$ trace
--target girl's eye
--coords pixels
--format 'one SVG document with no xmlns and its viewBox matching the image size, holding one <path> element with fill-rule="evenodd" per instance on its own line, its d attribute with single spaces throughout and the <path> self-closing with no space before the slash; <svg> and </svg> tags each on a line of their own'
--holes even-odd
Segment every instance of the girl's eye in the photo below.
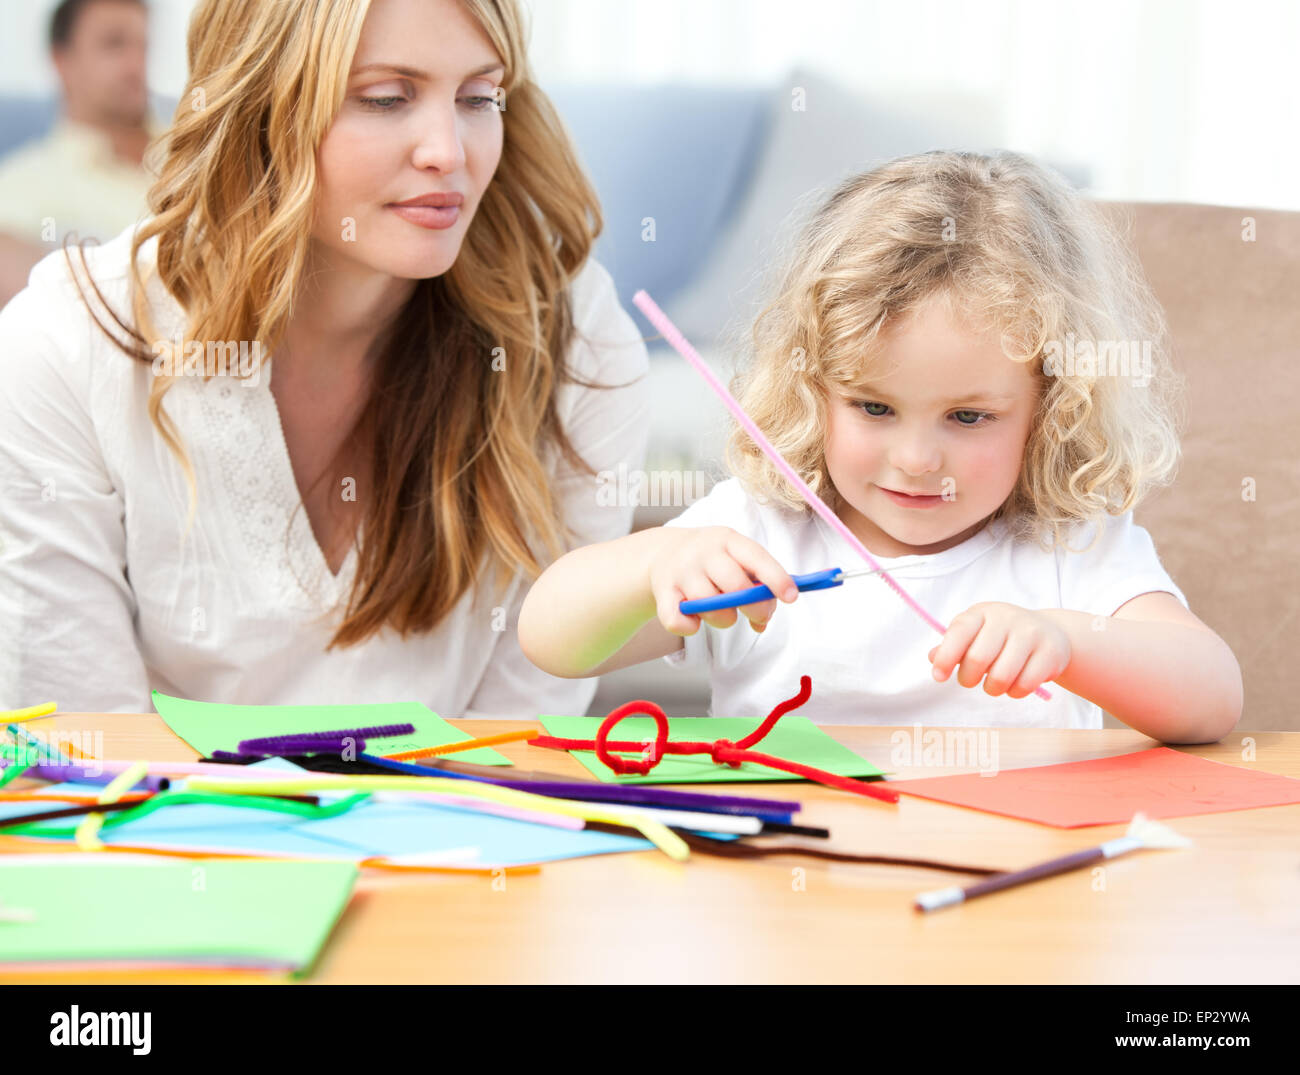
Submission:
<svg viewBox="0 0 1300 1075">
<path fill-rule="evenodd" d="M 989 424 L 997 420 L 994 414 L 972 410 L 960 410 L 953 413 L 958 425 L 970 428 L 975 428 Z M 871 417 L 884 417 L 884 412 L 889 410 L 888 406 L 877 402 L 868 401 L 856 403 L 856 406 L 861 409 L 863 413 Z M 882 408 L 882 411 L 874 411 L 869 408 Z"/>
<path fill-rule="evenodd" d="M 493 96 L 475 96 L 461 98 L 472 111 L 485 111 L 495 106 L 497 99 Z"/>
<path fill-rule="evenodd" d="M 404 102 L 406 98 L 395 96 L 373 97 L 362 97 L 357 98 L 366 108 L 378 111 L 384 111 L 393 110 L 397 102 Z"/>
</svg>

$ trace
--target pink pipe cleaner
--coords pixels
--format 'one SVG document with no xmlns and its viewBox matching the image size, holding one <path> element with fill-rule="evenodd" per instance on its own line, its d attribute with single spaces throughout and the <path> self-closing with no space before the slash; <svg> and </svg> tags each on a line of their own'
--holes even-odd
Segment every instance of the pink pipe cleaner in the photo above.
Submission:
<svg viewBox="0 0 1300 1075">
<path fill-rule="evenodd" d="M 640 290 L 633 297 L 633 302 L 676 351 L 691 364 L 778 469 L 791 483 L 813 510 L 844 538 L 897 594 L 928 624 L 943 635 L 947 629 L 914 599 L 882 568 L 845 524 L 797 474 L 743 409 L 682 334 L 644 290 Z M 1052 697 L 1041 685 L 1033 693 L 1045 699 Z"/>
</svg>

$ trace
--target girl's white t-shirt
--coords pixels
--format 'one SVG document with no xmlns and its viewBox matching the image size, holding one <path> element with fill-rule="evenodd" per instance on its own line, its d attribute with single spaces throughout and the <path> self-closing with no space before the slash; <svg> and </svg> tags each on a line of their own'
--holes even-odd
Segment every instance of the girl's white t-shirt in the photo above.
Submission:
<svg viewBox="0 0 1300 1075">
<path fill-rule="evenodd" d="M 196 472 L 198 499 L 194 528 L 184 537 L 189 492 L 180 468 L 146 414 L 152 369 L 126 356 L 93 324 L 70 279 L 61 250 L 37 263 L 28 284 L 0 313 L 0 682 L 0 709 L 56 701 L 62 711 L 152 712 L 151 689 L 192 699 L 241 704 L 306 704 L 420 701 L 444 717 L 534 718 L 540 713 L 585 714 L 597 681 L 556 679 L 533 666 L 519 649 L 515 627 L 528 582 L 517 573 L 501 596 L 486 586 L 468 592 L 434 631 L 404 639 L 388 629 L 358 645 L 326 651 L 357 568 L 354 548 L 335 577 L 330 571 L 302 508 L 270 385 L 274 362 L 269 357 L 256 384 L 228 376 L 179 378 L 163 397 L 163 408 L 180 430 Z M 577 453 L 599 473 L 643 467 L 649 421 L 646 348 L 604 267 L 590 259 L 570 284 L 576 334 L 566 360 L 577 379 L 621 388 L 560 387 L 558 415 Z M 630 531 L 633 507 L 598 500 L 599 482 L 551 452 L 547 464 L 572 547 L 614 539 Z M 129 322 L 128 261 L 132 230 L 86 252 L 104 299 Z M 154 275 L 147 289 L 158 334 L 171 341 L 185 329 L 185 313 Z M 141 248 L 142 267 L 156 261 L 157 238 Z"/>
<path fill-rule="evenodd" d="M 929 725 L 1102 728 L 1101 708 L 1053 683 L 1043 684 L 1053 698 L 989 696 L 980 683 L 970 689 L 959 684 L 955 671 L 942 683 L 933 680 L 928 653 L 942 638 L 878 576 L 863 576 L 827 590 L 802 592 L 793 604 L 779 604 L 764 633 L 755 633 L 741 616 L 734 627 L 720 630 L 703 623 L 680 650 L 664 658 L 671 666 L 707 666 L 712 688 L 711 716 L 765 717 L 775 704 L 798 693 L 800 675 L 811 676 L 812 697 L 799 711 L 820 724 Z M 1101 537 L 1089 551 L 1045 551 L 1034 541 L 1013 541 L 1005 520 L 993 521 L 963 543 L 936 554 L 876 559 L 915 601 L 946 627 L 960 613 L 980 602 L 1006 602 L 1030 609 L 1065 608 L 1094 615 L 1097 629 L 1129 599 L 1150 591 L 1169 591 L 1186 607 L 1186 598 L 1162 567 L 1149 534 L 1127 514 L 1106 519 Z M 844 539 L 811 510 L 801 513 L 756 502 L 734 478 L 722 482 L 666 525 L 688 527 L 727 526 L 764 546 L 791 574 L 805 574 L 833 567 L 849 570 L 868 566 Z M 1076 524 L 1068 542 L 1072 550 L 1086 547 L 1098 523 Z"/>
</svg>

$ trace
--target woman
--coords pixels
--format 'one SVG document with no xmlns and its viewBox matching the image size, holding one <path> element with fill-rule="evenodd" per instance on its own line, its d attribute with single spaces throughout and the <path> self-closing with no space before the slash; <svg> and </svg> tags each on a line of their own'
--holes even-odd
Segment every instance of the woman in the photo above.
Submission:
<svg viewBox="0 0 1300 1075">
<path fill-rule="evenodd" d="M 553 109 L 531 78 L 516 0 L 201 0 L 188 31 L 190 83 L 158 152 L 148 220 L 101 247 L 48 256 L 0 317 L 0 637 L 0 708 L 56 699 L 62 710 L 150 711 L 150 690 L 213 701 L 263 704 L 419 700 L 444 716 L 535 716 L 540 712 L 584 713 L 594 687 L 546 676 L 521 656 L 514 630 L 526 583 L 565 549 L 627 533 L 632 506 L 604 507 L 595 496 L 599 471 L 643 465 L 646 351 L 605 270 L 589 258 L 600 211 Z"/>
</svg>

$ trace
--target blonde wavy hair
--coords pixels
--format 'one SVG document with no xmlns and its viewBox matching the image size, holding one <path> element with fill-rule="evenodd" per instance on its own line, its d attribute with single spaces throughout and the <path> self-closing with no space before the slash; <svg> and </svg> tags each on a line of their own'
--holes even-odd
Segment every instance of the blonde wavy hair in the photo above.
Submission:
<svg viewBox="0 0 1300 1075">
<path fill-rule="evenodd" d="M 543 557 L 563 552 L 562 524 L 542 457 L 552 449 L 589 474 L 592 469 L 576 455 L 557 419 L 556 390 L 577 380 L 563 363 L 574 329 L 568 288 L 603 226 L 598 202 L 556 111 L 533 79 L 526 54 L 526 28 L 515 0 L 460 0 L 491 41 L 505 65 L 502 156 L 450 271 L 418 283 L 412 298 L 381 341 L 374 385 L 365 411 L 344 447 L 366 442 L 377 488 L 366 503 L 360 528 L 356 581 L 331 646 L 356 644 L 388 625 L 403 635 L 434 629 L 489 566 L 500 589 L 521 567 L 535 578 Z M 190 78 L 167 134 L 149 151 L 158 177 L 148 194 L 152 217 L 137 231 L 131 250 L 132 324 L 108 310 L 126 340 L 91 315 L 127 355 L 152 364 L 156 334 L 137 258 L 142 245 L 157 236 L 156 274 L 187 313 L 187 337 L 202 340 L 258 340 L 272 352 L 285 330 L 307 262 L 317 182 L 316 150 L 340 109 L 370 0 L 201 0 L 187 33 Z M 155 374 L 147 413 L 186 474 L 194 517 L 196 479 L 179 431 L 160 405 L 174 378 Z M 488 357 L 500 346 L 510 358 L 504 370 L 494 371 Z"/>
<path fill-rule="evenodd" d="M 1171 483 L 1179 460 L 1184 384 L 1171 365 L 1166 323 L 1125 234 L 1054 172 L 1017 153 L 935 152 L 901 158 L 841 183 L 810 215 L 781 265 L 774 293 L 754 322 L 750 363 L 732 385 L 742 405 L 804 480 L 835 509 L 842 503 L 828 475 L 824 457 L 828 402 L 837 389 L 849 392 L 881 368 L 880 334 L 936 294 L 959 306 L 974 326 L 998 328 L 1007 357 L 1030 363 L 1040 390 L 1021 473 L 1012 492 L 991 518 L 1006 518 L 1016 538 L 1036 537 L 1044 547 L 1056 547 L 1078 521 L 1103 519 L 1129 511 L 1152 489 Z M 1063 348 L 1070 333 L 1078 340 L 1150 342 L 1150 382 L 1140 387 L 1124 377 L 1044 366 L 1052 340 Z M 727 442 L 726 463 L 753 497 L 797 511 L 808 510 L 795 490 L 737 425 Z"/>
</svg>

